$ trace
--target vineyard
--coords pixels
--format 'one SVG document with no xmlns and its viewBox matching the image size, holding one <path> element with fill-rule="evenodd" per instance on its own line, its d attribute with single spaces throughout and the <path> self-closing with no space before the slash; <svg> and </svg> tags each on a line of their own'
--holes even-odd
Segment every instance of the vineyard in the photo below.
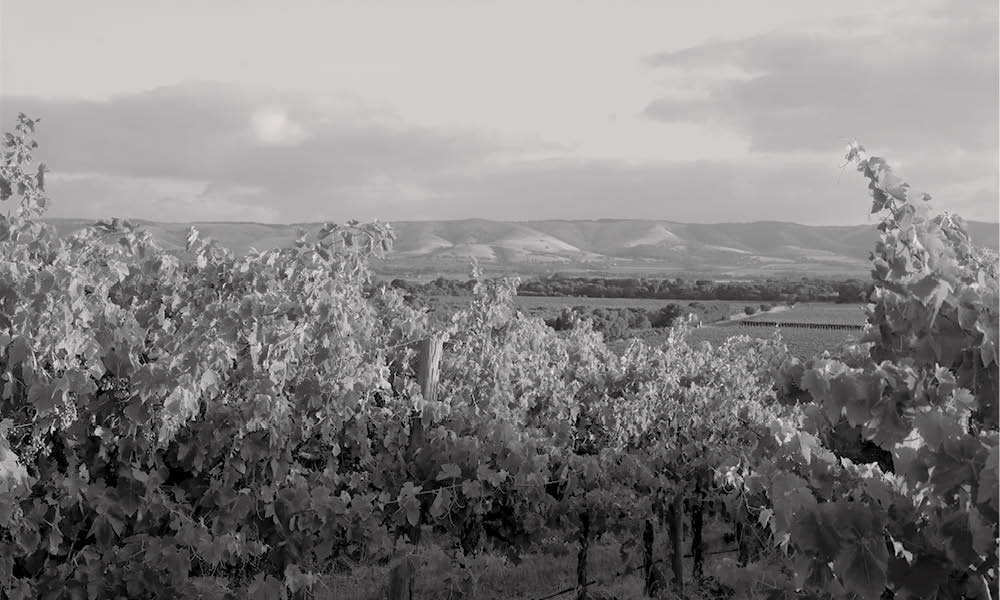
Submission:
<svg viewBox="0 0 1000 600">
<path fill-rule="evenodd" d="M 337 598 L 329 575 L 345 565 L 387 565 L 389 577 L 371 597 L 410 598 L 417 565 L 413 548 L 433 538 L 446 564 L 435 598 L 476 597 L 475 558 L 489 551 L 518 560 L 561 539 L 572 543 L 576 599 L 593 598 L 597 547 L 617 539 L 623 564 L 641 577 L 645 597 L 727 597 L 779 599 L 994 598 L 998 579 L 998 291 L 996 258 L 975 247 L 955 215 L 941 214 L 858 144 L 846 156 L 869 182 L 881 238 L 872 253 L 872 292 L 863 343 L 804 361 L 791 356 L 779 337 L 761 340 L 739 335 L 717 345 L 690 342 L 692 324 L 677 325 L 663 345 L 635 341 L 619 354 L 585 323 L 560 334 L 516 308 L 516 280 L 480 280 L 467 304 L 438 325 L 389 286 L 373 287 L 368 262 L 391 248 L 393 231 L 380 223 L 328 224 L 290 248 L 237 256 L 190 230 L 183 259 L 158 247 L 143 230 L 117 218 L 61 240 L 45 223 L 44 166 L 35 162 L 34 121 L 22 115 L 4 141 L 0 195 L 10 209 L 0 224 L 0 588 L 10 599 L 187 598 Z M 704 539 L 709 522 L 730 531 L 735 551 L 707 570 Z"/>
<path fill-rule="evenodd" d="M 862 337 L 863 332 L 856 331 L 826 330 L 797 328 L 781 328 L 779 334 L 782 345 L 789 355 L 800 359 L 817 356 L 827 351 L 834 351 L 842 346 L 854 344 L 858 338 Z M 708 342 L 714 345 L 720 345 L 733 336 L 749 336 L 760 339 L 771 339 L 775 333 L 775 327 L 743 328 L 724 326 L 706 325 L 693 330 L 689 336 L 690 342 Z"/>
<path fill-rule="evenodd" d="M 777 322 L 783 324 L 815 324 L 862 325 L 866 322 L 863 307 L 856 304 L 808 303 L 798 303 L 789 310 L 768 314 L 758 314 L 750 316 L 745 320 L 750 322 L 760 320 Z"/>
</svg>

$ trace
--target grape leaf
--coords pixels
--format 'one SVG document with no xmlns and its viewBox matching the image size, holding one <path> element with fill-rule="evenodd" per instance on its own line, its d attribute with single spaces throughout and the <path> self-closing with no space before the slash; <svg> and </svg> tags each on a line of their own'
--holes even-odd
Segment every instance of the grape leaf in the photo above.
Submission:
<svg viewBox="0 0 1000 600">
<path fill-rule="evenodd" d="M 17 455 L 8 448 L 0 440 L 0 494 L 6 495 L 7 494 L 18 493 L 31 485 L 27 469 L 20 462 Z"/>
<path fill-rule="evenodd" d="M 462 474 L 461 469 L 457 464 L 451 463 L 446 463 L 441 466 L 441 470 L 435 479 L 438 481 L 455 478 L 460 478 Z"/>
<path fill-rule="evenodd" d="M 918 598 L 933 598 L 938 597 L 936 593 L 940 585 L 948 580 L 949 572 L 947 566 L 935 557 L 918 555 L 912 564 L 903 558 L 892 557 L 889 561 L 888 576 L 894 585 L 910 593 L 911 597 Z"/>
<path fill-rule="evenodd" d="M 757 518 L 757 522 L 763 527 L 767 527 L 769 524 L 773 515 L 773 510 L 765 508 L 760 510 Z"/>
<path fill-rule="evenodd" d="M 482 495 L 482 485 L 480 481 L 467 480 L 462 483 L 462 492 L 465 497 L 472 499 L 479 499 Z"/>
<path fill-rule="evenodd" d="M 969 508 L 969 528 L 972 538 L 972 546 L 974 551 L 981 557 L 986 557 L 996 549 L 998 541 L 994 534 L 993 527 L 989 522 L 975 506 Z"/>
<path fill-rule="evenodd" d="M 17 365 L 24 361 L 30 354 L 31 350 L 23 336 L 19 336 L 14 338 L 8 347 L 9 351 L 8 360 L 8 369 L 13 366 Z"/>
<path fill-rule="evenodd" d="M 447 513 L 450 509 L 451 499 L 451 495 L 449 491 L 444 489 L 438 491 L 429 511 L 432 518 L 438 519 Z"/>
<path fill-rule="evenodd" d="M 792 529 L 792 535 L 799 547 L 819 557 L 824 562 L 831 560 L 837 556 L 841 549 L 841 542 L 837 533 L 837 525 L 834 508 L 830 503 L 824 503 L 804 512 L 795 519 Z"/>
<path fill-rule="evenodd" d="M 925 277 L 909 287 L 916 297 L 926 306 L 932 308 L 932 315 L 929 321 L 932 325 L 944 301 L 952 290 L 952 286 L 938 275 L 931 274 Z"/>
<path fill-rule="evenodd" d="M 262 573 L 258 573 L 249 586 L 248 592 L 250 600 L 274 600 L 287 598 L 287 594 L 285 588 L 280 580 L 270 575 L 266 575 Z"/>
<path fill-rule="evenodd" d="M 847 590 L 857 595 L 864 600 L 880 600 L 887 583 L 888 552 L 882 539 L 867 539 L 851 545 L 844 548 L 833 563 L 833 569 Z"/>
<path fill-rule="evenodd" d="M 39 417 L 43 417 L 52 413 L 55 409 L 57 401 L 57 394 L 62 397 L 65 393 L 56 392 L 51 385 L 37 383 L 30 388 L 28 395 L 28 400 L 36 410 Z"/>
<path fill-rule="evenodd" d="M 998 467 L 1000 467 L 1000 446 L 994 444 L 990 449 L 985 465 L 979 474 L 978 483 L 978 487 L 977 502 L 988 504 L 994 511 L 998 510 L 998 494 L 1000 494 L 1000 476 L 998 476 Z"/>
<path fill-rule="evenodd" d="M 954 419 L 948 419 L 939 410 L 932 410 L 917 415 L 914 419 L 914 425 L 924 440 L 929 449 L 936 451 L 940 448 L 946 438 L 952 438 L 963 433 Z"/>
</svg>

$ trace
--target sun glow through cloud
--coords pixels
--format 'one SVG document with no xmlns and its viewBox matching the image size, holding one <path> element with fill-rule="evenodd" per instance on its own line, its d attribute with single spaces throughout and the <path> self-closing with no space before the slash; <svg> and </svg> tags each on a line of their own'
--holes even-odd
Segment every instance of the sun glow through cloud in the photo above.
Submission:
<svg viewBox="0 0 1000 600">
<path fill-rule="evenodd" d="M 301 126 L 290 119 L 284 110 L 272 108 L 262 108 L 253 114 L 251 120 L 253 128 L 258 140 L 266 144 L 283 145 L 293 145 L 304 139 L 304 132 Z"/>
</svg>

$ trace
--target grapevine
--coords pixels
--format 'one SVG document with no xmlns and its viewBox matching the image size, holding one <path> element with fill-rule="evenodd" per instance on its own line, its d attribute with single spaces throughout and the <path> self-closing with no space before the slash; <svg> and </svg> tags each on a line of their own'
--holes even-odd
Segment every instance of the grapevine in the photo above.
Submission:
<svg viewBox="0 0 1000 600">
<path fill-rule="evenodd" d="M 672 560 L 675 588 L 683 595 L 683 519 L 690 516 L 696 574 L 705 567 L 699 536 L 709 507 L 737 529 L 738 557 L 713 573 L 735 591 L 782 597 L 972 597 L 997 584 L 997 274 L 995 258 L 975 248 L 957 216 L 937 214 L 880 160 L 853 144 L 847 157 L 869 181 L 882 236 L 872 256 L 874 286 L 864 344 L 800 363 L 779 340 L 733 338 L 718 347 L 688 342 L 689 323 L 680 323 L 661 347 L 636 341 L 619 356 L 586 321 L 559 334 L 514 307 L 517 280 L 477 280 L 469 304 L 441 328 L 392 287 L 377 285 L 368 264 L 391 248 L 393 231 L 383 223 L 328 224 L 300 236 L 294 247 L 237 256 L 191 229 L 183 251 L 166 251 L 136 224 L 112 218 L 64 239 L 45 224 L 44 165 L 34 166 L 36 121 L 22 115 L 4 143 L 0 198 L 18 203 L 0 219 L 0 589 L 10 598 L 121 597 L 291 598 L 319 594 L 323 576 L 336 561 L 388 561 L 429 530 L 454 544 L 449 550 L 457 564 L 483 549 L 501 550 L 515 560 L 555 536 L 578 545 L 578 598 L 587 597 L 589 544 L 607 533 L 621 540 L 627 569 L 644 569 L 649 594 L 656 588 L 654 553 Z M 441 344 L 438 389 L 425 397 L 415 349 L 430 341 Z M 656 536 L 665 527 L 667 542 L 659 553 Z"/>
<path fill-rule="evenodd" d="M 880 239 L 872 255 L 874 289 L 868 309 L 868 357 L 816 358 L 805 364 L 787 363 L 779 375 L 785 389 L 799 394 L 785 414 L 760 430 L 765 441 L 754 453 L 733 461 L 725 476 L 729 484 L 742 491 L 746 504 L 756 507 L 758 521 L 767 527 L 781 553 L 769 557 L 788 577 L 775 584 L 790 598 L 804 590 L 834 597 L 882 598 L 887 589 L 897 598 L 986 598 L 997 583 L 997 367 L 995 347 L 998 327 L 996 262 L 972 244 L 957 216 L 934 213 L 928 195 L 915 193 L 878 157 L 869 156 L 859 144 L 850 145 L 847 157 L 868 180 L 873 199 L 872 212 L 881 215 Z M 845 457 L 844 450 L 861 444 L 876 450 L 864 464 Z"/>
</svg>

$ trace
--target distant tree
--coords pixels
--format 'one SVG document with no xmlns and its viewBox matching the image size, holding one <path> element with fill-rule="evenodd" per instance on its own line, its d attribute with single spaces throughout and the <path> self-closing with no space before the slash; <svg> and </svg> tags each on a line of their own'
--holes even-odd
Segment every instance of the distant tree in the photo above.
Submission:
<svg viewBox="0 0 1000 600">
<path fill-rule="evenodd" d="M 628 319 L 628 327 L 631 329 L 647 329 L 651 327 L 651 321 L 646 310 L 638 308 L 628 309 L 627 315 Z"/>
<path fill-rule="evenodd" d="M 670 303 L 656 312 L 651 320 L 652 327 L 657 328 L 664 328 L 673 326 L 676 319 L 682 316 L 687 312 L 680 306 L 674 303 Z"/>
<path fill-rule="evenodd" d="M 865 302 L 867 299 L 867 290 L 870 286 L 865 282 L 855 279 L 851 279 L 840 283 L 836 288 L 837 297 L 836 300 L 839 303 L 850 303 Z"/>
</svg>

